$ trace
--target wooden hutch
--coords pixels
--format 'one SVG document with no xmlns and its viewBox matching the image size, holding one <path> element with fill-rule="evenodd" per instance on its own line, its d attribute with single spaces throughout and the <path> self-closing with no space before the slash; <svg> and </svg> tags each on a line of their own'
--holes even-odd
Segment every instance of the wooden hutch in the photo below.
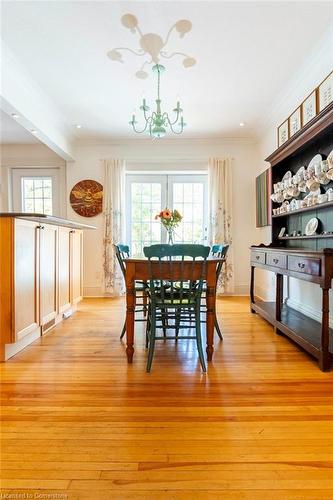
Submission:
<svg viewBox="0 0 333 500">
<path fill-rule="evenodd" d="M 259 314 L 271 323 L 278 332 L 287 336 L 316 358 L 322 371 L 328 370 L 333 359 L 333 330 L 329 326 L 329 292 L 333 275 L 333 201 L 272 215 L 272 243 L 268 245 L 251 246 L 251 311 Z M 307 167 L 313 157 L 320 153 L 324 160 L 333 149 L 333 103 L 328 106 L 265 160 L 271 163 L 272 173 L 271 192 L 273 192 L 273 185 L 281 180 L 286 172 L 291 171 L 294 175 L 302 165 Z M 283 276 L 288 276 L 317 284 L 322 289 L 322 316 L 320 323 L 283 303 Z M 267 302 L 255 299 L 254 292 L 255 268 L 260 268 L 274 272 L 276 276 L 276 296 L 274 302 Z M 313 216 L 319 219 L 317 234 L 310 236 L 304 235 L 305 225 Z M 322 193 L 333 187 L 333 180 L 321 187 Z M 282 227 L 286 228 L 286 236 L 278 236 Z M 273 202 L 273 209 L 281 205 Z M 307 193 L 302 193 L 300 197 L 304 197 Z"/>
</svg>

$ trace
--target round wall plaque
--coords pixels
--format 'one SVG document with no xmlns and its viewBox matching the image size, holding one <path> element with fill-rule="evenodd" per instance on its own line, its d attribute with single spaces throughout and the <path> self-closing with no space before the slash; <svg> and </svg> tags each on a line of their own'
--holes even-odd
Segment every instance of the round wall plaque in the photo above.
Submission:
<svg viewBox="0 0 333 500">
<path fill-rule="evenodd" d="M 98 182 L 94 180 L 88 179 L 79 182 L 73 187 L 70 193 L 70 203 L 74 211 L 81 216 L 86 217 L 92 217 L 102 213 L 103 186 Z"/>
</svg>

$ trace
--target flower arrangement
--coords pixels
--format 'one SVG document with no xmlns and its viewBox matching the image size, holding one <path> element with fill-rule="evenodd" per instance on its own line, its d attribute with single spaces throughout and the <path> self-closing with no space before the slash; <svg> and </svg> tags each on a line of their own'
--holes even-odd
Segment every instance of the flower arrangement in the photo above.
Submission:
<svg viewBox="0 0 333 500">
<path fill-rule="evenodd" d="M 176 210 L 171 210 L 166 208 L 155 216 L 155 220 L 160 219 L 161 223 L 167 231 L 168 235 L 168 243 L 173 244 L 174 237 L 174 233 L 176 228 L 180 223 L 182 219 L 182 215 Z"/>
</svg>

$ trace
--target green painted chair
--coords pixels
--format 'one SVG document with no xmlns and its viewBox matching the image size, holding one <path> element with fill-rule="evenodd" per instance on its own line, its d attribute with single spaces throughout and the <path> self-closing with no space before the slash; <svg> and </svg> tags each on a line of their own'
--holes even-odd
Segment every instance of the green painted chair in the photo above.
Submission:
<svg viewBox="0 0 333 500">
<path fill-rule="evenodd" d="M 211 256 L 217 258 L 224 259 L 217 265 L 216 274 L 216 281 L 218 284 L 219 277 L 226 260 L 227 253 L 229 248 L 229 244 L 214 244 L 211 248 Z M 220 339 L 223 340 L 223 337 L 219 325 L 216 312 L 215 310 L 214 321 L 214 326 Z M 206 284 L 204 284 L 202 298 L 205 299 L 206 295 Z M 202 307 L 206 312 L 206 304 L 205 302 L 202 303 Z"/>
<path fill-rule="evenodd" d="M 135 281 L 135 294 L 136 298 L 135 307 L 135 313 L 143 312 L 144 318 L 147 316 L 148 309 L 148 305 L 147 284 L 142 281 Z M 130 258 L 130 249 L 128 245 L 119 244 L 117 245 L 113 245 L 116 257 L 122 272 L 124 279 L 126 270 L 125 266 L 124 259 Z M 119 339 L 122 339 L 126 332 L 126 320 L 125 320 L 121 334 Z M 136 318 L 135 321 L 145 321 L 145 319 Z M 138 301 L 138 299 L 142 299 L 142 302 Z"/>
<path fill-rule="evenodd" d="M 179 244 L 173 245 L 159 244 L 145 247 L 143 251 L 149 262 L 149 278 L 148 285 L 149 303 L 146 335 L 148 351 L 147 372 L 151 370 L 156 340 L 177 339 L 196 339 L 200 363 L 203 371 L 207 371 L 202 346 L 200 312 L 201 298 L 204 282 L 206 262 L 211 248 L 202 245 L 186 244 Z M 162 329 L 166 328 L 175 330 L 175 336 L 158 336 L 156 332 L 160 324 Z M 185 312 L 188 318 L 191 314 L 195 318 L 195 322 L 189 321 L 187 325 L 180 322 L 182 317 Z M 180 329 L 191 329 L 195 329 L 195 335 L 179 335 Z M 177 266 L 179 273 L 175 275 L 175 266 L 173 265 L 176 259 L 181 264 Z M 166 267 L 167 265 L 168 279 L 164 279 Z"/>
</svg>

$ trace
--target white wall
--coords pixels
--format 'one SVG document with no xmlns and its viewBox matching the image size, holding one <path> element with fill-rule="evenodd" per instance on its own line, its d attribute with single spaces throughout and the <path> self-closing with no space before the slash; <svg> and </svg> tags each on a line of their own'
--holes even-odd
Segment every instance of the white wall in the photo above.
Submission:
<svg viewBox="0 0 333 500">
<path fill-rule="evenodd" d="M 69 197 L 69 192 L 76 182 L 90 178 L 103 183 L 103 173 L 100 160 L 104 158 L 126 158 L 128 168 L 143 170 L 144 168 L 182 171 L 186 169 L 206 169 L 208 158 L 213 156 L 222 157 L 230 155 L 234 159 L 233 166 L 233 194 L 235 282 L 235 293 L 248 293 L 249 279 L 249 247 L 253 242 L 255 234 L 255 188 L 253 172 L 255 171 L 257 155 L 255 145 L 251 140 L 187 140 L 182 138 L 175 140 L 168 140 L 154 141 L 142 139 L 129 141 L 119 141 L 108 144 L 77 145 L 74 151 L 75 162 L 67 164 L 67 201 Z M 103 232 L 103 223 L 102 214 L 89 220 L 89 223 L 97 226 L 97 231 L 86 231 L 84 239 L 84 295 L 101 295 L 103 248 L 102 242 Z M 84 222 L 88 221 L 75 213 L 68 203 L 67 212 L 68 218 Z"/>
<path fill-rule="evenodd" d="M 4 212 L 11 211 L 11 170 L 16 167 L 37 167 L 42 169 L 44 167 L 55 167 L 60 169 L 60 182 L 64 190 L 66 183 L 66 162 L 52 150 L 43 144 L 2 144 L 0 158 L 0 212 Z M 61 215 L 66 217 L 66 203 L 64 197 L 60 197 L 61 201 Z"/>
<path fill-rule="evenodd" d="M 263 160 L 277 148 L 277 126 L 285 120 L 291 113 L 332 70 L 333 62 L 333 30 L 324 35 L 309 57 L 293 76 L 269 109 L 267 113 L 268 118 L 262 125 L 262 132 L 258 145 L 258 168 L 257 175 L 270 166 Z M 291 306 L 308 314 L 315 319 L 321 319 L 321 295 L 319 286 L 290 278 L 289 283 L 289 302 Z M 272 300 L 275 295 L 274 285 L 275 281 L 274 275 L 266 271 L 256 270 L 256 293 L 266 300 Z M 271 242 L 270 228 L 261 228 L 256 230 L 255 242 L 267 244 Z M 330 304 L 332 311 L 333 303 Z"/>
</svg>

